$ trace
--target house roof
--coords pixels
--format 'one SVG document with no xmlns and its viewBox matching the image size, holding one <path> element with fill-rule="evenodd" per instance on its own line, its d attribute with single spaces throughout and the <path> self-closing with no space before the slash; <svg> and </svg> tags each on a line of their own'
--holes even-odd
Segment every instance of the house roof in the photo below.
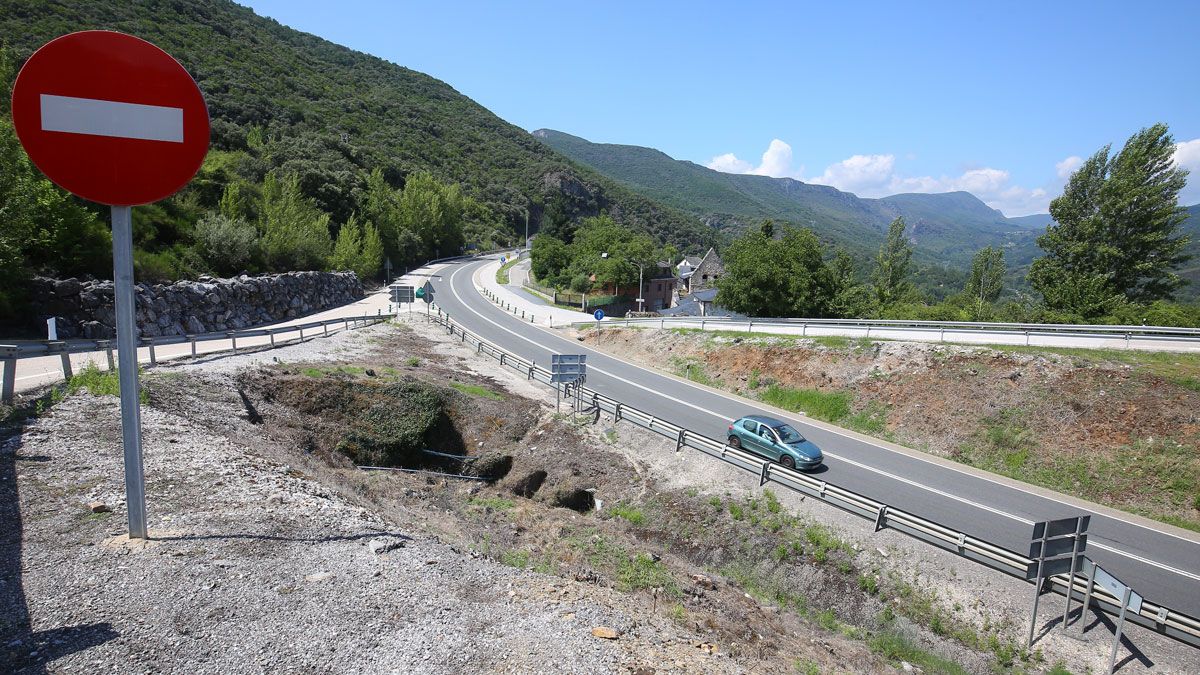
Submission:
<svg viewBox="0 0 1200 675">
<path fill-rule="evenodd" d="M 692 267 L 696 267 L 702 262 L 703 258 L 698 256 L 686 256 L 680 264 L 686 264 Z"/>
<path fill-rule="evenodd" d="M 692 293 L 692 297 L 701 302 L 714 302 L 719 289 L 713 288 L 704 289 L 698 290 Z"/>
</svg>

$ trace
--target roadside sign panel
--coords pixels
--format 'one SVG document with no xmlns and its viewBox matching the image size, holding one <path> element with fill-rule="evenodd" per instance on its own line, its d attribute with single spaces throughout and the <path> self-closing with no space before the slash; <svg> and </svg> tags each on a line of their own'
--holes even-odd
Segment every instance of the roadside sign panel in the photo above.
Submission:
<svg viewBox="0 0 1200 675">
<path fill-rule="evenodd" d="M 416 295 L 414 287 L 405 285 L 399 285 L 390 287 L 391 301 L 395 303 L 414 303 Z"/>
<path fill-rule="evenodd" d="M 1080 535 L 1077 549 L 1075 539 L 1073 535 L 1053 539 L 1033 541 L 1030 546 L 1029 557 L 1034 558 L 1052 558 L 1066 554 L 1071 554 L 1077 550 L 1081 551 L 1086 549 L 1087 534 Z"/>
<path fill-rule="evenodd" d="M 424 300 L 424 302 L 428 304 L 433 302 L 434 298 L 434 290 L 430 282 L 427 281 L 415 296 Z"/>
<path fill-rule="evenodd" d="M 84 31 L 57 38 L 37 50 L 24 65 L 12 89 L 12 114 L 16 133 L 33 163 L 56 184 L 85 199 L 116 207 L 152 203 L 171 195 L 188 183 L 201 165 L 209 147 L 210 127 L 206 103 L 194 80 L 177 60 L 151 43 L 129 35 L 108 31 Z"/>
<path fill-rule="evenodd" d="M 1052 538 L 1067 535 L 1072 535 L 1076 532 L 1078 520 L 1081 531 L 1086 531 L 1090 522 L 1090 514 L 1085 516 L 1075 517 L 1056 520 L 1039 522 L 1034 524 L 1032 539 Z"/>
<path fill-rule="evenodd" d="M 601 321 L 605 316 L 605 312 L 601 309 L 597 309 L 593 314 L 596 321 Z"/>
<path fill-rule="evenodd" d="M 551 366 L 552 382 L 571 382 L 586 379 L 586 355 L 573 355 L 553 354 Z"/>
<path fill-rule="evenodd" d="M 1128 586 L 1085 556 L 1082 560 L 1082 573 L 1092 579 L 1094 584 L 1104 589 L 1109 593 L 1119 599 L 1123 597 Z M 1141 612 L 1143 600 L 1142 596 L 1134 591 L 1130 590 L 1130 596 L 1127 608 L 1136 614 Z"/>
</svg>

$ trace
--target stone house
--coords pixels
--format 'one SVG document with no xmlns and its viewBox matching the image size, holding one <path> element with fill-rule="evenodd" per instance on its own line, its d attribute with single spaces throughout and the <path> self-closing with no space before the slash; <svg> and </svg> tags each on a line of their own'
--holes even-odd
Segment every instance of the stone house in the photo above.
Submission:
<svg viewBox="0 0 1200 675">
<path fill-rule="evenodd" d="M 724 273 L 724 267 L 721 258 L 712 247 L 707 252 L 692 268 L 690 273 L 684 281 L 688 293 L 693 293 L 697 291 L 715 287 L 716 282 Z"/>
</svg>

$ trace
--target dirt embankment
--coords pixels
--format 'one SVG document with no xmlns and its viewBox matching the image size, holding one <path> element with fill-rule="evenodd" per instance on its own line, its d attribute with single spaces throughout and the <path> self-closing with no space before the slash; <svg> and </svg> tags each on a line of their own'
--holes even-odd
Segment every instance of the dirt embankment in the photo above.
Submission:
<svg viewBox="0 0 1200 675">
<path fill-rule="evenodd" d="M 653 365 L 747 397 L 806 411 L 813 416 L 955 460 L 1195 529 L 1200 528 L 1200 365 L 1200 357 L 1191 355 L 1066 351 L 1060 353 L 838 338 L 810 339 L 672 331 L 608 330 L 583 332 L 586 343 L 645 365 Z M 831 399 L 846 403 L 844 413 Z"/>
</svg>

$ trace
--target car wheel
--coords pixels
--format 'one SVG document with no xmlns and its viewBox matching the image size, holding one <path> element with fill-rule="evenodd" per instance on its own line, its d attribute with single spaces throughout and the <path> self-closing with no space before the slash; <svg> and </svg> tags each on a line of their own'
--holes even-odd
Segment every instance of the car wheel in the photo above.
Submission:
<svg viewBox="0 0 1200 675">
<path fill-rule="evenodd" d="M 795 459 L 790 456 L 785 454 L 780 457 L 780 463 L 785 467 L 789 469 L 796 469 Z"/>
<path fill-rule="evenodd" d="M 740 439 L 736 436 L 730 435 L 728 441 L 728 445 L 733 448 L 740 449 L 741 447 Z"/>
</svg>

